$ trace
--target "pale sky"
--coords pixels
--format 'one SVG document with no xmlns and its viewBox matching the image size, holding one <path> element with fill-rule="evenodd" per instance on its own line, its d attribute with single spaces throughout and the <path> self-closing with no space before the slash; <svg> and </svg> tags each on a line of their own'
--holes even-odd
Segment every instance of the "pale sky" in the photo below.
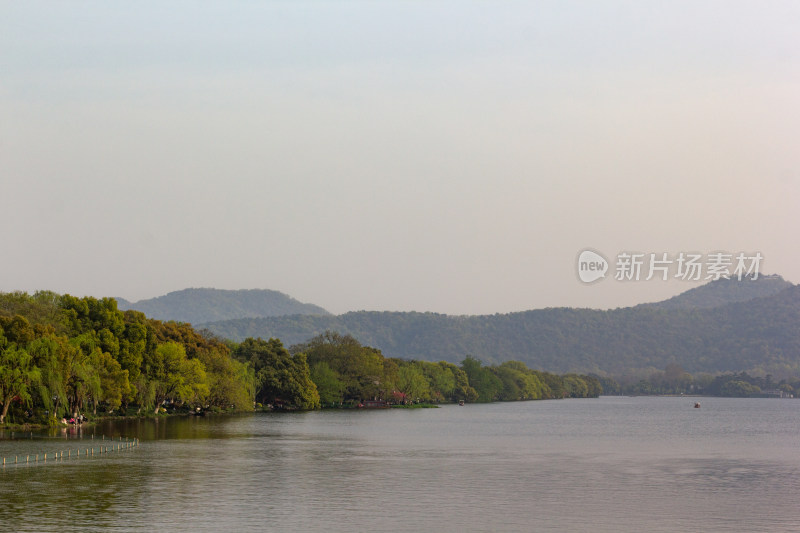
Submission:
<svg viewBox="0 0 800 533">
<path fill-rule="evenodd" d="M 686 281 L 619 282 L 611 278 L 586 286 L 576 276 L 576 256 L 586 247 L 612 258 L 624 250 L 648 253 L 762 253 L 761 271 L 800 281 L 800 3 L 793 1 L 548 1 L 209 1 L 81 2 L 0 0 L 0 224 L 3 234 L 0 291 L 48 289 L 73 295 L 118 296 L 134 301 L 189 287 L 271 288 L 338 313 L 361 309 L 483 314 L 559 306 L 610 308 L 663 299 L 693 287 Z"/>
</svg>

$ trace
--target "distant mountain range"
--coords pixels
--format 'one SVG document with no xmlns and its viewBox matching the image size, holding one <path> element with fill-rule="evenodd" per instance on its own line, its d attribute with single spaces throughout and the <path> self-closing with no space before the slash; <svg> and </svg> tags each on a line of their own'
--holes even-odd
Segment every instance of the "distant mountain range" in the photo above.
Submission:
<svg viewBox="0 0 800 533">
<path fill-rule="evenodd" d="M 250 290 L 225 290 L 206 288 L 188 288 L 155 298 L 133 302 L 120 298 L 116 298 L 120 310 L 132 309 L 143 312 L 149 317 L 161 320 L 171 320 L 195 324 L 253 317 L 268 317 L 286 315 L 302 315 L 306 314 L 329 315 L 327 310 L 312 304 L 302 303 L 279 291 L 254 289 Z"/>
<path fill-rule="evenodd" d="M 736 279 L 722 279 L 694 288 L 662 302 L 643 304 L 639 307 L 651 307 L 661 309 L 688 309 L 693 308 L 697 309 L 717 307 L 726 304 L 750 300 L 761 297 L 770 296 L 792 286 L 779 275 L 760 276 L 757 280 L 745 279 L 740 281 Z"/>
<path fill-rule="evenodd" d="M 381 349 L 386 356 L 427 360 L 459 362 L 469 353 L 489 364 L 518 359 L 533 368 L 554 372 L 582 372 L 619 373 L 636 369 L 663 368 L 670 363 L 677 363 L 689 372 L 763 371 L 775 374 L 800 373 L 800 288 L 776 276 L 763 276 L 757 280 L 719 280 L 691 290 L 663 302 L 607 311 L 586 309 L 552 308 L 513 313 L 477 316 L 451 316 L 433 313 L 403 312 L 353 312 L 337 316 L 301 315 L 238 319 L 198 324 L 221 336 L 240 341 L 247 337 L 279 338 L 287 345 L 303 342 L 327 329 L 351 334 L 364 344 Z"/>
</svg>

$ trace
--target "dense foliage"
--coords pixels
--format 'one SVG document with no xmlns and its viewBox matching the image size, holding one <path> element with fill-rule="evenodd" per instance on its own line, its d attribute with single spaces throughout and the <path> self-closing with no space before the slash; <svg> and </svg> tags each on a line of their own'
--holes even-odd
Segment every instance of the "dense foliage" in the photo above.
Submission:
<svg viewBox="0 0 800 533">
<path fill-rule="evenodd" d="M 137 311 L 120 312 L 114 299 L 77 298 L 69 295 L 62 296 L 49 292 L 38 292 L 32 296 L 22 293 L 0 294 L 0 423 L 4 420 L 12 406 L 29 416 L 17 416 L 23 420 L 67 417 L 86 412 L 157 411 L 164 404 L 181 407 L 252 408 L 253 372 L 250 367 L 230 357 L 230 346 L 215 337 L 202 335 L 186 324 L 154 320 Z"/>
<path fill-rule="evenodd" d="M 277 339 L 264 340 L 248 338 L 234 349 L 234 356 L 239 360 L 250 365 L 256 375 L 256 390 L 255 397 L 257 402 L 301 409 L 314 409 L 320 407 L 319 394 L 311 377 L 305 354 L 291 355 Z"/>
<path fill-rule="evenodd" d="M 340 331 L 398 357 L 433 361 L 442 360 L 457 363 L 468 353 L 489 363 L 518 360 L 530 367 L 559 373 L 575 372 L 617 375 L 635 369 L 660 369 L 673 362 L 692 372 L 720 373 L 746 371 L 756 374 L 770 373 L 783 377 L 800 374 L 800 286 L 792 286 L 771 296 L 704 309 L 685 308 L 663 309 L 645 306 L 604 311 L 584 309 L 558 308 L 482 316 L 450 316 L 432 313 L 400 312 L 355 312 L 337 316 L 292 316 L 230 321 L 207 325 L 209 329 L 224 337 L 239 340 L 249 336 L 278 337 L 289 343 L 300 342 L 328 330 Z M 728 287 L 739 287 L 736 283 L 726 282 Z"/>
<path fill-rule="evenodd" d="M 626 373 L 613 380 L 606 378 L 600 380 L 605 394 L 660 395 L 698 395 L 732 397 L 793 397 L 800 393 L 800 377 L 786 377 L 778 380 L 770 374 L 762 375 L 752 375 L 746 372 L 726 373 L 714 375 L 703 373 L 692 375 L 676 364 L 670 364 L 662 371 L 652 371 L 645 373 Z"/>
<path fill-rule="evenodd" d="M 11 417 L 15 423 L 50 422 L 80 414 L 157 413 L 162 409 L 193 411 L 199 408 L 252 410 L 255 402 L 285 409 L 314 409 L 324 405 L 347 405 L 369 400 L 398 403 L 425 401 L 489 401 L 598 396 L 601 391 L 598 379 L 575 375 L 559 376 L 530 370 L 522 363 L 510 362 L 497 366 L 485 366 L 469 356 L 461 366 L 445 362 L 434 363 L 387 358 L 378 350 L 362 345 L 351 336 L 328 332 L 288 351 L 278 339 L 249 338 L 240 343 L 225 341 L 207 331 L 196 331 L 190 324 L 152 320 L 139 311 L 118 311 L 116 300 L 38 292 L 32 296 L 25 293 L 0 294 L 0 425 Z"/>
<path fill-rule="evenodd" d="M 477 359 L 467 356 L 460 366 L 446 362 L 432 362 L 384 357 L 380 351 L 360 344 L 354 337 L 328 331 L 313 338 L 308 342 L 292 347 L 291 351 L 300 354 L 305 353 L 323 405 L 334 405 L 370 399 L 393 403 L 467 401 L 491 402 L 576 397 L 597 397 L 602 391 L 599 381 L 594 377 L 573 375 L 562 376 L 531 370 L 522 363 L 513 361 L 494 366 L 485 366 Z"/>
</svg>

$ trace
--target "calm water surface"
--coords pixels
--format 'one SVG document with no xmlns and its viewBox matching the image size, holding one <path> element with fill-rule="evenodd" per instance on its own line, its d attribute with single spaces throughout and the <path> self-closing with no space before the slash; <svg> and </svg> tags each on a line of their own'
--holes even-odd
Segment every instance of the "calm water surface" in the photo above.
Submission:
<svg viewBox="0 0 800 533">
<path fill-rule="evenodd" d="M 591 531 L 595 532 L 690 531 L 800 531 L 800 400 L 701 398 L 702 409 L 693 409 L 694 398 L 607 398 L 475 405 L 413 410 L 323 412 L 172 419 L 111 424 L 93 428 L 98 435 L 140 437 L 138 449 L 86 458 L 0 466 L 0 529 L 7 531 L 221 531 Z M 66 450 L 90 447 L 89 435 L 15 435 L 5 432 L 0 441 L 0 457 Z"/>
</svg>

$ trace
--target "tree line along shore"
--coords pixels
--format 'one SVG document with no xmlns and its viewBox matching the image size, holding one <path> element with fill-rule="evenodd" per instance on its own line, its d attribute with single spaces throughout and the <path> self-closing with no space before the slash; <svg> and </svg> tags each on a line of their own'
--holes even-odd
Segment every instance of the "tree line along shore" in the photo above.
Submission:
<svg viewBox="0 0 800 533">
<path fill-rule="evenodd" d="M 380 401 L 382 405 L 419 403 L 507 401 L 599 396 L 603 389 L 597 377 L 574 374 L 559 375 L 533 370 L 516 360 L 488 366 L 467 355 L 460 364 L 391 358 L 349 336 L 327 331 L 301 344 L 286 348 L 279 339 L 248 338 L 239 343 L 221 338 L 206 330 L 196 330 L 190 324 L 151 319 L 136 310 L 120 311 L 114 298 L 77 297 L 41 290 L 31 295 L 23 292 L 0 293 L 0 424 L 57 424 L 76 415 L 101 416 L 141 416 L 165 411 L 247 411 L 262 407 L 309 410 L 324 407 L 345 407 Z"/>
</svg>

